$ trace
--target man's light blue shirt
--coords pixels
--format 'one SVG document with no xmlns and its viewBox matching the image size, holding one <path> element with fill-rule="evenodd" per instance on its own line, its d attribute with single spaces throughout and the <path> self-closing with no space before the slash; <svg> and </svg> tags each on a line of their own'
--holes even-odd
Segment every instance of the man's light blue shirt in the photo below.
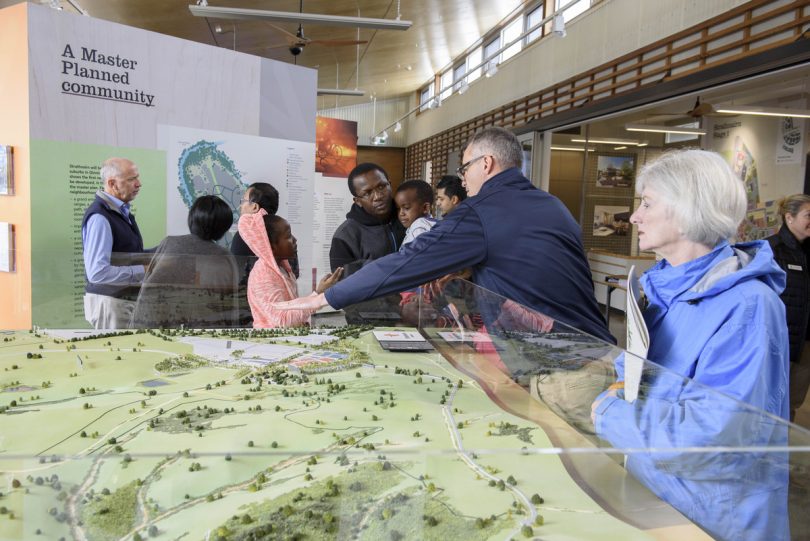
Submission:
<svg viewBox="0 0 810 541">
<path fill-rule="evenodd" d="M 114 266 L 110 264 L 113 242 L 112 231 L 107 219 L 99 214 L 94 214 L 87 221 L 82 230 L 83 252 L 84 265 L 87 278 L 93 284 L 137 284 L 143 281 L 145 271 L 144 266 L 140 265 L 124 266 Z M 103 196 L 113 203 L 129 221 L 129 205 L 105 192 Z"/>
</svg>

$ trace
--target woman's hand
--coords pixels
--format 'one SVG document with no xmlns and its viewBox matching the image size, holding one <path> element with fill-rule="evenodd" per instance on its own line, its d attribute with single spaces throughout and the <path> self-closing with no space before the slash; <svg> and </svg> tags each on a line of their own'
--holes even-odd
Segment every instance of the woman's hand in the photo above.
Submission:
<svg viewBox="0 0 810 541">
<path fill-rule="evenodd" d="M 316 293 L 321 294 L 322 293 L 338 282 L 342 276 L 343 272 L 343 267 L 338 267 L 334 272 L 326 274 L 319 282 L 316 288 Z"/>
<path fill-rule="evenodd" d="M 304 310 L 315 311 L 328 304 L 323 293 L 318 293 L 314 292 L 310 296 L 302 297 L 289 301 L 274 303 L 272 305 L 275 309 L 282 310 Z"/>
<path fill-rule="evenodd" d="M 599 406 L 603 401 L 609 397 L 618 397 L 619 391 L 624 389 L 624 381 L 620 381 L 614 383 L 608 387 L 608 389 L 599 395 L 592 405 L 591 410 L 591 421 L 595 424 L 596 415 L 596 411 Z"/>
</svg>

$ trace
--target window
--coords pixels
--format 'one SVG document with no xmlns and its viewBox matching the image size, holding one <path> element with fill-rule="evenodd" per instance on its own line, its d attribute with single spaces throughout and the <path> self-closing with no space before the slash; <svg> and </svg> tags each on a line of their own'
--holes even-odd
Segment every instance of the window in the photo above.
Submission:
<svg viewBox="0 0 810 541">
<path fill-rule="evenodd" d="M 434 83 L 431 83 L 421 91 L 420 98 L 420 111 L 424 111 L 430 109 L 429 104 L 433 96 Z"/>
<path fill-rule="evenodd" d="M 490 59 L 490 57 L 501 47 L 501 40 L 500 35 L 494 39 L 484 46 L 483 53 L 484 59 L 489 59 L 486 68 L 487 67 L 494 66 L 500 62 L 499 54 Z"/>
<path fill-rule="evenodd" d="M 511 42 L 519 37 L 523 31 L 523 17 L 519 16 L 507 25 L 502 31 L 501 40 L 504 45 Z M 519 53 L 522 48 L 522 44 L 520 40 L 518 42 L 504 50 L 501 55 L 501 62 L 505 61 Z"/>
<path fill-rule="evenodd" d="M 452 72 L 453 82 L 453 92 L 458 92 L 463 82 L 464 76 L 466 72 L 466 63 L 462 63 L 453 68 Z"/>
<path fill-rule="evenodd" d="M 591 0 L 580 0 L 563 12 L 564 21 L 567 22 L 578 16 L 589 8 L 591 4 Z M 560 9 L 560 7 L 564 6 L 570 2 L 570 0 L 555 0 L 555 11 Z"/>
<path fill-rule="evenodd" d="M 452 93 L 453 89 L 453 70 L 447 70 L 441 75 L 440 82 L 440 99 L 443 100 L 447 99 Z"/>
<path fill-rule="evenodd" d="M 467 79 L 468 83 L 472 82 L 481 77 L 481 67 L 471 71 L 469 69 L 479 65 L 482 61 L 482 47 L 478 47 L 470 53 L 467 57 L 467 68 L 469 72 Z"/>
<path fill-rule="evenodd" d="M 542 4 L 530 12 L 529 12 L 526 18 L 526 30 L 528 30 L 541 22 L 544 17 L 544 5 Z M 527 44 L 541 37 L 542 35 L 542 26 L 536 30 L 531 32 L 526 39 Z"/>
</svg>

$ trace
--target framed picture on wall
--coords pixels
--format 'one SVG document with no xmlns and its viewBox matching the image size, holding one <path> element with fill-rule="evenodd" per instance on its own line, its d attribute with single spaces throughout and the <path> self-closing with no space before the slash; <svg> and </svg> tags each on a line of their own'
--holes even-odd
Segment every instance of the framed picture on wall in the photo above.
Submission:
<svg viewBox="0 0 810 541">
<path fill-rule="evenodd" d="M 0 272 L 13 272 L 15 269 L 15 249 L 14 228 L 12 224 L 5 222 L 0 222 Z"/>
<path fill-rule="evenodd" d="M 635 178 L 635 155 L 599 155 L 597 158 L 597 165 L 596 186 L 603 188 L 612 188 L 617 187 L 624 188 L 628 188 L 633 186 Z"/>
<path fill-rule="evenodd" d="M 9 195 L 14 193 L 13 172 L 12 147 L 7 145 L 0 145 L 0 195 Z"/>
<path fill-rule="evenodd" d="M 617 206 L 595 205 L 594 209 L 593 234 L 596 237 L 603 237 L 612 235 L 623 236 L 628 235 L 630 228 L 630 208 L 627 206 Z"/>
</svg>

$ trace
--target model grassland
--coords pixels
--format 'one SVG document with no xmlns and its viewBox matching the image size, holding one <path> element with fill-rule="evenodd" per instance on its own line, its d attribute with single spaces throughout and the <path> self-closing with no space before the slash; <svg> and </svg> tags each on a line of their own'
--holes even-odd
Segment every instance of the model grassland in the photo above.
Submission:
<svg viewBox="0 0 810 541">
<path fill-rule="evenodd" d="M 167 539 L 502 539 L 527 535 L 637 539 L 645 536 L 604 512 L 570 479 L 558 458 L 522 452 L 521 448 L 550 445 L 540 428 L 497 407 L 474 381 L 456 370 L 438 354 L 400 354 L 383 352 L 366 328 L 346 328 L 322 331 L 147 331 L 93 337 L 37 331 L 0 334 L 0 539 Z M 296 359 L 310 359 L 317 370 L 308 371 L 294 365 Z"/>
</svg>

